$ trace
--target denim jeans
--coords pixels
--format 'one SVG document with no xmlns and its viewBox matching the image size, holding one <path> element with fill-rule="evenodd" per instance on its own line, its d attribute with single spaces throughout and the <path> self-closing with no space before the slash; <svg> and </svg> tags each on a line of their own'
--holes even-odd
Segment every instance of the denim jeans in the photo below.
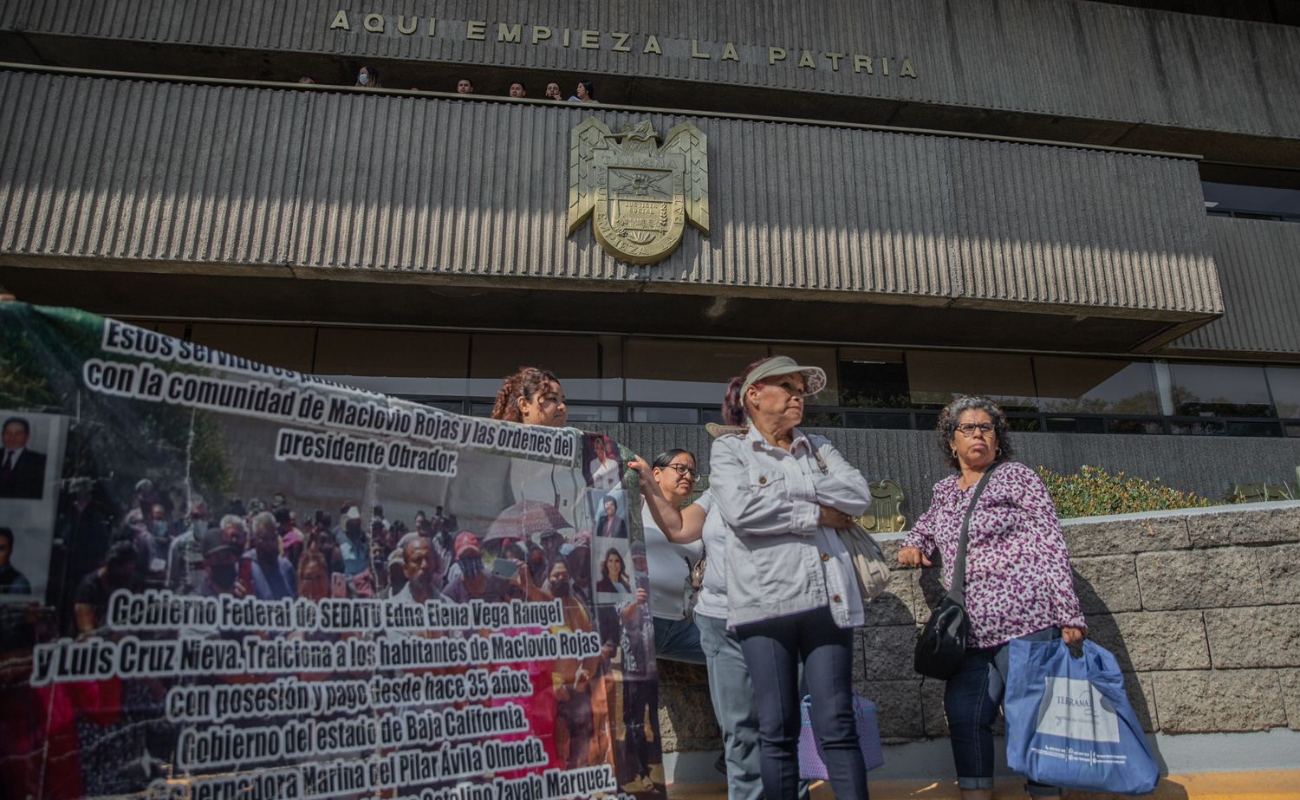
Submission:
<svg viewBox="0 0 1300 800">
<path fill-rule="evenodd" d="M 811 695 L 811 720 L 836 800 L 868 800 L 867 778 L 853 711 L 851 679 L 853 631 L 836 625 L 828 607 L 742 625 L 737 630 L 757 700 L 762 761 L 761 770 L 765 800 L 797 800 L 799 781 L 797 750 L 801 724 L 800 715 L 799 666 L 802 661 L 805 680 Z"/>
<path fill-rule="evenodd" d="M 672 620 L 655 617 L 653 620 L 655 636 L 655 653 L 657 658 L 699 664 L 706 664 L 705 652 L 701 649 L 701 634 L 695 623 L 688 619 Z"/>
<path fill-rule="evenodd" d="M 757 706 L 753 688 L 738 638 L 728 630 L 726 621 L 697 614 L 695 618 L 703 651 L 707 659 L 709 687 L 714 712 L 722 732 L 729 800 L 760 800 L 764 795 L 760 776 L 761 760 Z"/>
<path fill-rule="evenodd" d="M 950 731 L 950 739 L 960 789 L 992 789 L 994 784 L 993 775 L 994 765 L 992 725 L 997 715 L 1004 693 L 1009 661 L 1008 645 L 1002 644 L 990 648 L 968 649 L 955 675 L 948 679 L 945 689 L 944 705 Z M 1025 789 L 1031 796 L 1059 796 L 1062 790 L 1029 780 Z M 1059 629 L 1052 627 L 1019 638 L 1028 641 L 1046 641 L 1060 637 Z"/>
</svg>

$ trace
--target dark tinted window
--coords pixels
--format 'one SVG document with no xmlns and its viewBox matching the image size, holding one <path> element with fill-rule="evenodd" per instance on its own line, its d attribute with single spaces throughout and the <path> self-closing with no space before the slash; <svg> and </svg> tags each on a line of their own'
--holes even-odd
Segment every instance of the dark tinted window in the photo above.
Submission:
<svg viewBox="0 0 1300 800">
<path fill-rule="evenodd" d="M 1176 414 L 1184 416 L 1268 417 L 1274 416 L 1263 367 L 1172 363 L 1169 366 L 1172 383 L 1172 393 Z"/>
</svg>

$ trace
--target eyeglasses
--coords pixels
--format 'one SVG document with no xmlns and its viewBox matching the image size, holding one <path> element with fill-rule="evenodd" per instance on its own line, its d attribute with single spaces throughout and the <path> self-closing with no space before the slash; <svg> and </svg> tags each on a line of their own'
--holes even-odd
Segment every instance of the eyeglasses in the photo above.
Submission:
<svg viewBox="0 0 1300 800">
<path fill-rule="evenodd" d="M 977 424 L 967 423 L 956 426 L 955 430 L 959 431 L 964 437 L 969 438 L 973 437 L 977 431 L 984 436 L 992 434 L 995 430 L 994 425 L 989 423 L 981 423 Z"/>
<path fill-rule="evenodd" d="M 685 477 L 689 476 L 692 480 L 697 480 L 699 476 L 698 469 L 677 463 L 672 463 L 667 466 L 672 469 L 681 477 Z"/>
</svg>

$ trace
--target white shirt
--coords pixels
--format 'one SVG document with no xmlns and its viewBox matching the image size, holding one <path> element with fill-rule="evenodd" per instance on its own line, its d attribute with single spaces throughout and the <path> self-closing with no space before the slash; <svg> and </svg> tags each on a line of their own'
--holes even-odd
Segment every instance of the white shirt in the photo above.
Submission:
<svg viewBox="0 0 1300 800">
<path fill-rule="evenodd" d="M 657 526 L 647 506 L 643 504 L 642 517 L 649 572 L 651 608 L 653 617 L 676 621 L 684 618 L 684 598 L 685 584 L 690 572 L 687 559 L 692 566 L 703 555 L 704 545 L 699 541 L 684 545 L 672 543 Z M 707 513 L 712 503 L 707 493 L 695 504 Z"/>
<path fill-rule="evenodd" d="M 703 529 L 703 544 L 707 559 L 703 584 L 697 599 L 695 614 L 726 621 L 728 613 L 727 592 L 726 546 L 728 530 L 720 514 L 713 511 L 713 498 L 711 490 L 699 499 L 698 503 L 707 513 Z"/>
</svg>

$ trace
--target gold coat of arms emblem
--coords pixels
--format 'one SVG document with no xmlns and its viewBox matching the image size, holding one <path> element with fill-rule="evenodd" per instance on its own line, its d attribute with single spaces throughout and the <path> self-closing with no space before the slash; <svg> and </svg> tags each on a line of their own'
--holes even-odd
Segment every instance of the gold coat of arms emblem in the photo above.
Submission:
<svg viewBox="0 0 1300 800">
<path fill-rule="evenodd" d="M 632 264 L 653 264 L 666 258 L 679 246 L 687 222 L 706 236 L 709 232 L 707 137 L 691 123 L 676 124 L 668 133 L 666 142 L 660 147 L 660 138 L 649 121 L 624 125 L 619 133 L 613 133 L 604 123 L 593 117 L 578 125 L 571 133 L 568 236 L 578 230 L 589 217 L 594 217 L 594 235 L 604 250 L 615 258 Z"/>
</svg>

